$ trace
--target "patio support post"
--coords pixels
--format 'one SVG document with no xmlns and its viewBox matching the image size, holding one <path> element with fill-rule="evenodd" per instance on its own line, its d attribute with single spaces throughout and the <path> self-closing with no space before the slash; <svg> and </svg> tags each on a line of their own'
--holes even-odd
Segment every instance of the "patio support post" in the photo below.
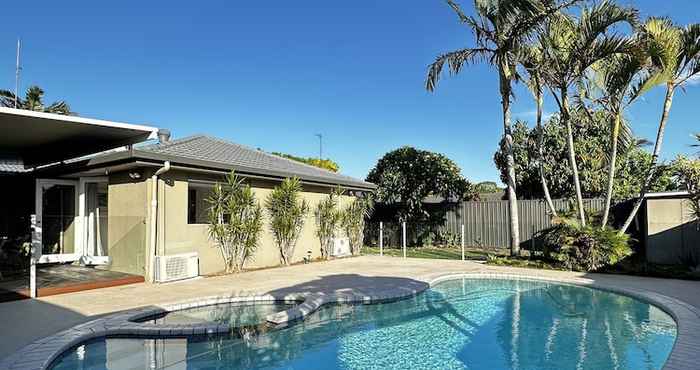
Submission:
<svg viewBox="0 0 700 370">
<path fill-rule="evenodd" d="M 403 258 L 406 258 L 406 222 L 402 222 L 402 244 L 403 254 Z"/>
<path fill-rule="evenodd" d="M 465 261 L 465 226 L 463 223 L 461 226 L 461 255 L 462 261 Z"/>
<path fill-rule="evenodd" d="M 380 256 L 383 256 L 383 222 L 380 222 L 379 225 L 379 242 Z"/>
<path fill-rule="evenodd" d="M 38 228 L 36 215 L 32 214 L 30 217 L 31 221 L 32 239 L 30 250 L 30 272 L 29 276 L 30 282 L 29 286 L 30 294 L 30 298 L 37 298 L 37 285 L 36 266 L 37 262 L 36 258 L 37 252 L 37 247 L 40 246 L 40 240 L 38 236 Z"/>
</svg>

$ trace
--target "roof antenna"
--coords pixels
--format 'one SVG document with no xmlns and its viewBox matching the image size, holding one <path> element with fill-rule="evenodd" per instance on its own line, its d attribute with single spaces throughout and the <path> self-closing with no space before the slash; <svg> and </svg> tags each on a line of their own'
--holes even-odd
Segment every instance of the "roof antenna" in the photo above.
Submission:
<svg viewBox="0 0 700 370">
<path fill-rule="evenodd" d="M 18 108 L 18 95 L 20 76 L 20 71 L 21 69 L 20 64 L 20 60 L 21 42 L 19 38 L 17 40 L 16 63 L 16 76 L 14 96 L 14 109 Z"/>
</svg>

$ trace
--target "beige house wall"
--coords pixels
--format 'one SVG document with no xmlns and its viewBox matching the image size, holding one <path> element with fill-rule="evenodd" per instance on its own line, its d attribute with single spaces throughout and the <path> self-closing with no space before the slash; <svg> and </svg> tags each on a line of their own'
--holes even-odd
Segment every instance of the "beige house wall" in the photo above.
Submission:
<svg viewBox="0 0 700 370">
<path fill-rule="evenodd" d="M 646 237 L 646 255 L 649 262 L 664 264 L 675 264 L 700 263 L 700 233 L 697 221 L 693 219 L 689 201 L 685 199 L 672 198 L 664 199 L 657 199 L 651 198 L 646 201 L 647 230 Z"/>
<path fill-rule="evenodd" d="M 108 196 L 108 207 L 109 211 L 108 222 L 108 255 L 111 259 L 110 269 L 123 272 L 141 275 L 145 275 L 147 243 L 147 232 L 148 206 L 149 202 L 147 181 L 143 175 L 141 179 L 131 179 L 127 173 L 118 173 L 109 175 Z"/>
<path fill-rule="evenodd" d="M 200 274 L 204 275 L 221 272 L 224 268 L 219 250 L 215 246 L 208 237 L 206 224 L 188 224 L 188 196 L 189 182 L 198 183 L 220 181 L 222 177 L 214 177 L 189 172 L 171 171 L 161 176 L 159 195 L 159 209 L 160 213 L 158 229 L 158 251 L 160 255 L 170 255 L 191 252 L 198 252 L 200 261 Z M 293 259 L 294 263 L 303 260 L 311 250 L 311 258 L 318 258 L 320 254 L 320 244 L 315 234 L 315 223 L 313 213 L 314 208 L 331 190 L 330 188 L 305 186 L 303 194 L 303 198 L 310 204 L 310 210 L 306 217 L 302 234 L 296 247 Z M 257 268 L 275 266 L 280 265 L 280 255 L 269 228 L 269 218 L 264 210 L 264 224 L 260 239 L 258 250 L 246 264 L 245 268 Z M 249 180 L 259 203 L 264 206 L 264 200 L 278 183 L 269 181 Z M 341 206 L 347 205 L 352 198 L 344 195 L 341 200 Z"/>
</svg>

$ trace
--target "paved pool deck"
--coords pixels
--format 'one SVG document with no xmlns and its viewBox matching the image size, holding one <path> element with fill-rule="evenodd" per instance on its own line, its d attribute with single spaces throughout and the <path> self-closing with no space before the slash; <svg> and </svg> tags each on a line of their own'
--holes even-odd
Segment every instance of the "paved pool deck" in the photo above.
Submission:
<svg viewBox="0 0 700 370">
<path fill-rule="evenodd" d="M 257 296 L 271 294 L 278 296 L 293 293 L 351 294 L 358 296 L 372 296 L 379 292 L 420 288 L 442 277 L 457 274 L 482 274 L 513 275 L 589 285 L 624 291 L 662 300 L 664 305 L 669 304 L 684 315 L 679 322 L 679 340 L 683 332 L 683 343 L 676 346 L 666 369 L 700 369 L 700 365 L 695 359 L 700 348 L 700 282 L 616 275 L 579 273 L 491 266 L 477 263 L 449 260 L 407 259 L 393 257 L 363 256 L 332 261 L 255 271 L 240 274 L 205 278 L 159 285 L 137 284 L 52 296 L 33 300 L 0 303 L 3 333 L 0 337 L 0 360 L 33 342 L 77 325 L 114 313 L 146 306 L 161 306 L 210 296 Z"/>
</svg>

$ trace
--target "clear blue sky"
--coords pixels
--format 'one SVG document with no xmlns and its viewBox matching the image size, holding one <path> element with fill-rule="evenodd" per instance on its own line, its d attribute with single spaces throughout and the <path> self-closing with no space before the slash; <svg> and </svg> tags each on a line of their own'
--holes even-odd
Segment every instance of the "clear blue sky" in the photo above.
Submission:
<svg viewBox="0 0 700 370">
<path fill-rule="evenodd" d="M 3 5 L 2 22 L 4 31 L 0 35 L 0 88 L 13 89 L 15 38 L 21 37 L 24 43 L 22 85 L 38 84 L 47 91 L 47 100 L 64 99 L 82 116 L 169 127 L 176 138 L 201 132 L 269 151 L 279 151 L 305 156 L 318 155 L 317 132 L 324 135 L 324 154 L 340 163 L 343 173 L 363 178 L 384 152 L 406 144 L 444 153 L 458 163 L 470 181 L 498 180 L 492 157 L 501 133 L 499 99 L 494 72 L 485 66 L 466 69 L 460 77 L 443 79 L 436 94 L 428 94 L 423 87 L 426 66 L 441 52 L 469 45 L 471 37 L 443 1 L 320 1 L 129 1 L 9 2 Z M 700 130 L 700 83 L 677 95 L 667 133 L 663 156 L 669 159 L 679 153 L 692 153 L 690 133 Z M 679 23 L 700 22 L 698 0 L 626 0 L 646 14 L 667 15 Z M 636 135 L 653 140 L 661 105 L 662 91 L 654 91 L 629 111 Z M 514 110 L 517 118 L 532 119 L 533 108 L 528 94 L 520 88 Z"/>
</svg>

